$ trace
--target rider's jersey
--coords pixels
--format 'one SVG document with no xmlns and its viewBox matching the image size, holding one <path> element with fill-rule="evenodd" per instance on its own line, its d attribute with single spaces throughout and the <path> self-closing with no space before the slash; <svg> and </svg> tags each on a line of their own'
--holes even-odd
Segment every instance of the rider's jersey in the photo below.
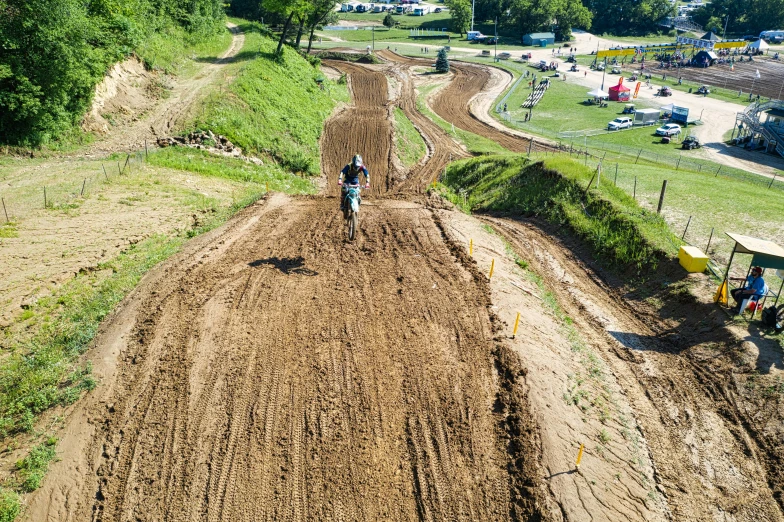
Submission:
<svg viewBox="0 0 784 522">
<path fill-rule="evenodd" d="M 349 164 L 344 167 L 341 172 L 344 177 L 345 183 L 350 184 L 359 184 L 359 180 L 360 174 L 364 174 L 366 180 L 369 180 L 369 173 L 367 169 L 364 165 L 361 166 L 356 170 L 351 167 L 353 166 Z"/>
</svg>

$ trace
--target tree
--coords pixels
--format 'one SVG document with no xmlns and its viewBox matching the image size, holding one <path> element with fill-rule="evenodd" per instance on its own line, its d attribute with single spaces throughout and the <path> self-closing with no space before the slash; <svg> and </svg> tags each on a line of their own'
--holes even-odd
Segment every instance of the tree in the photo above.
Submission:
<svg viewBox="0 0 784 522">
<path fill-rule="evenodd" d="M 460 34 L 461 36 L 468 30 L 471 19 L 471 5 L 468 0 L 447 0 L 447 5 L 449 9 L 451 20 L 451 30 Z"/>
<path fill-rule="evenodd" d="M 383 25 L 388 28 L 391 28 L 395 26 L 395 20 L 391 13 L 387 13 L 383 20 Z"/>
<path fill-rule="evenodd" d="M 450 68 L 447 52 L 445 48 L 442 48 L 438 53 L 436 62 L 435 66 L 436 72 L 443 73 L 448 73 Z"/>
<path fill-rule="evenodd" d="M 592 23 L 592 13 L 582 4 L 581 0 L 563 0 L 556 9 L 555 17 L 556 25 L 555 35 L 557 40 L 562 41 L 567 41 L 571 39 L 571 31 L 573 27 L 578 27 L 586 30 L 590 28 Z"/>
<path fill-rule="evenodd" d="M 314 0 L 311 10 L 308 17 L 308 24 L 310 36 L 307 50 L 308 54 L 311 50 L 315 31 L 317 27 L 328 22 L 328 20 L 336 16 L 334 9 L 334 4 L 333 0 Z"/>
</svg>

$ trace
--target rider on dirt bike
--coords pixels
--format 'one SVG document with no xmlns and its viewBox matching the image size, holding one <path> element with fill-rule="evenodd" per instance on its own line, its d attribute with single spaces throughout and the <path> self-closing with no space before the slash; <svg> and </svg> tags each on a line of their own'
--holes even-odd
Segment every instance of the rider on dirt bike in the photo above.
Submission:
<svg viewBox="0 0 784 522">
<path fill-rule="evenodd" d="M 341 170 L 338 181 L 338 185 L 342 187 L 340 202 L 340 210 L 344 210 L 344 206 L 347 190 L 347 185 L 359 185 L 360 174 L 364 174 L 366 182 L 364 189 L 370 189 L 370 184 L 369 173 L 367 169 L 363 164 L 362 157 L 358 154 L 352 157 L 352 161 Z M 345 176 L 345 185 L 343 184 L 344 180 Z"/>
</svg>

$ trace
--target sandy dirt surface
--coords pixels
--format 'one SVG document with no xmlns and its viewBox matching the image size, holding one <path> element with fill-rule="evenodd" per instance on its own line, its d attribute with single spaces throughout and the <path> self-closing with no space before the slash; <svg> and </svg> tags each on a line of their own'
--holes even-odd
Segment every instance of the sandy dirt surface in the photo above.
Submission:
<svg viewBox="0 0 784 522">
<path fill-rule="evenodd" d="M 168 136 L 187 122 L 195 105 L 206 94 L 206 88 L 216 80 L 226 64 L 231 63 L 233 57 L 239 53 L 244 44 L 244 36 L 235 24 L 226 23 L 233 34 L 233 38 L 229 49 L 215 62 L 205 66 L 195 77 L 177 81 L 168 96 L 151 107 L 145 106 L 143 113 L 124 124 L 113 128 L 111 134 L 93 144 L 89 149 L 88 155 L 100 155 L 120 151 L 136 151 L 144 148 L 145 141 L 152 143 L 157 137 Z M 105 103 L 111 103 L 112 97 L 107 95 Z"/>
<path fill-rule="evenodd" d="M 768 343 L 736 344 L 718 308 L 686 298 L 658 311 L 630 304 L 581 253 L 581 246 L 556 240 L 554 231 L 530 222 L 458 214 L 437 198 L 409 188 L 417 178 L 394 167 L 391 106 L 411 107 L 411 86 L 405 62 L 377 68 L 331 63 L 348 74 L 354 102 L 328 120 L 322 140 L 322 164 L 327 177 L 327 196 L 293 198 L 275 194 L 240 213 L 225 226 L 197 239 L 149 275 L 106 324 L 89 353 L 102 384 L 76 409 L 62 433 L 58 456 L 42 488 L 32 496 L 25 516 L 31 521 L 458 520 L 605 520 L 782 521 L 781 400 L 764 395 L 782 367 Z M 371 169 L 373 189 L 363 200 L 358 240 L 349 243 L 337 207 L 336 171 L 360 147 Z M 445 156 L 437 150 L 447 138 L 413 116 L 432 150 L 419 168 L 424 183 Z M 488 82 L 456 77 L 449 87 L 462 86 L 461 99 L 471 100 Z M 515 313 L 521 312 L 521 331 L 509 339 Z M 586 450 L 579 472 L 573 464 L 580 442 Z M 480 123 L 476 131 L 491 138 L 498 130 Z M 460 111 L 447 112 L 457 120 L 469 114 L 467 102 Z M 473 256 L 465 248 L 469 239 L 476 241 Z M 489 261 L 495 260 L 496 275 L 489 277 Z"/>
<path fill-rule="evenodd" d="M 648 485 L 652 494 L 649 500 L 663 495 L 672 520 L 747 520 L 781 520 L 781 474 L 770 460 L 771 443 L 777 447 L 773 454 L 780 455 L 781 448 L 775 437 L 747 427 L 754 417 L 763 412 L 739 396 L 736 381 L 749 369 L 732 367 L 738 363 L 733 353 L 740 345 L 726 329 L 727 317 L 712 303 L 692 306 L 710 314 L 697 318 L 689 314 L 663 320 L 643 309 L 634 310 L 605 283 L 600 273 L 582 263 L 567 246 L 553 240 L 551 233 L 526 222 L 488 218 L 487 222 L 493 225 L 547 282 L 587 343 L 605 363 L 622 388 L 622 399 L 631 405 L 653 462 L 653 475 L 641 480 Z M 613 415 L 606 425 L 620 427 L 629 419 Z M 775 343 L 760 344 L 762 351 L 774 349 Z M 624 445 L 634 446 L 634 441 L 624 434 Z M 681 304 L 670 303 L 676 310 Z"/>
<path fill-rule="evenodd" d="M 29 509 L 29 520 L 412 520 L 501 520 L 540 516 L 544 491 L 532 442 L 525 394 L 516 387 L 520 361 L 494 340 L 496 325 L 483 275 L 445 235 L 441 221 L 431 210 L 412 202 L 378 199 L 395 181 L 396 173 L 384 169 L 391 145 L 386 78 L 378 73 L 342 65 L 348 71 L 356 105 L 335 116 L 325 128 L 323 162 L 328 172 L 345 160 L 344 141 L 359 143 L 369 136 L 365 157 L 377 161 L 373 194 L 364 201 L 358 242 L 348 244 L 334 198 L 272 198 L 250 209 L 149 276 L 125 307 L 111 323 L 130 325 L 108 384 L 84 406 L 95 421 L 93 437 L 64 436 L 64 456 Z M 116 338 L 102 338 L 94 349 L 96 357 L 105 359 L 116 345 Z M 381 117 L 377 126 L 355 125 L 371 117 Z"/>
</svg>

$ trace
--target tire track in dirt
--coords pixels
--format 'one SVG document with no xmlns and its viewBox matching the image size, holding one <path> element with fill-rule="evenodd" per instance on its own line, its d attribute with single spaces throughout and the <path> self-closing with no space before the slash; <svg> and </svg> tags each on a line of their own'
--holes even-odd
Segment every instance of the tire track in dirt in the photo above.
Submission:
<svg viewBox="0 0 784 522">
<path fill-rule="evenodd" d="M 505 132 L 489 125 L 473 115 L 470 109 L 471 102 L 479 93 L 483 91 L 491 76 L 486 67 L 479 65 L 474 65 L 463 62 L 450 61 L 450 70 L 453 74 L 452 80 L 434 98 L 432 108 L 435 113 L 446 121 L 452 123 L 461 129 L 487 138 L 514 152 L 528 152 L 531 140 Z M 411 66 L 430 67 L 433 61 L 405 57 L 388 50 L 383 50 L 377 54 L 388 61 Z M 532 150 L 555 150 L 552 148 L 535 141 Z"/>
<path fill-rule="evenodd" d="M 624 386 L 647 441 L 655 467 L 657 489 L 665 494 L 674 520 L 712 521 L 724 518 L 739 521 L 782 520 L 781 509 L 773 492 L 781 488 L 780 482 L 773 481 L 765 455 L 770 449 L 766 443 L 760 447 L 746 429 L 740 409 L 728 396 L 722 378 L 700 364 L 711 364 L 710 360 L 696 361 L 662 336 L 661 326 L 651 325 L 626 308 L 623 300 L 563 245 L 535 226 L 512 220 L 483 217 L 484 221 L 490 224 L 510 242 L 516 252 L 523 253 L 559 296 L 559 302 L 589 338 L 592 346 L 601 348 L 603 357 Z"/>
<path fill-rule="evenodd" d="M 464 158 L 469 156 L 454 140 L 435 123 L 417 109 L 415 91 L 410 66 L 405 64 L 398 64 L 390 71 L 400 83 L 400 93 L 396 103 L 416 128 L 426 143 L 427 151 L 425 158 L 407 172 L 404 180 L 397 189 L 403 191 L 419 191 L 426 190 L 427 186 L 437 179 L 451 161 Z"/>
<path fill-rule="evenodd" d="M 399 174 L 393 165 L 392 130 L 386 77 L 381 73 L 348 62 L 334 61 L 325 61 L 326 64 L 347 74 L 354 104 L 332 118 L 326 123 L 321 140 L 322 158 L 322 170 L 327 176 L 328 194 L 340 194 L 337 185 L 337 178 L 340 171 L 350 160 L 354 154 L 361 154 L 370 174 L 371 180 L 371 194 L 378 196 L 391 190 L 397 180 Z"/>
<path fill-rule="evenodd" d="M 133 339 L 125 354 L 114 412 L 107 420 L 102 445 L 109 449 L 101 467 L 93 520 L 268 520 L 326 520 L 342 513 L 345 520 L 473 519 L 502 520 L 508 515 L 505 458 L 495 437 L 498 420 L 493 413 L 492 326 L 486 312 L 487 298 L 455 260 L 427 210 L 404 202 L 365 207 L 362 223 L 363 248 L 344 248 L 342 224 L 329 199 L 291 200 L 280 197 L 280 212 L 271 211 L 225 254 L 173 279 L 149 298 Z"/>
<path fill-rule="evenodd" d="M 115 380 L 104 401 L 91 406 L 96 432 L 85 452 L 91 457 L 58 463 L 29 508 L 31 519 L 105 522 L 111 521 L 408 520 L 502 520 L 541 516 L 538 499 L 536 458 L 524 454 L 528 442 L 516 438 L 527 432 L 524 395 L 512 393 L 521 370 L 513 358 L 501 361 L 486 281 L 461 249 L 447 240 L 442 227 L 430 210 L 406 201 L 378 200 L 363 204 L 359 241 L 349 243 L 333 198 L 273 196 L 242 213 L 198 248 L 171 259 L 133 295 L 140 305 L 130 309 L 136 324 L 122 347 Z M 345 161 L 345 148 L 366 143 L 364 152 L 375 172 L 376 195 L 394 184 L 386 79 L 378 73 L 340 64 L 348 72 L 356 104 L 326 124 L 323 163 L 333 169 Z"/>
</svg>

